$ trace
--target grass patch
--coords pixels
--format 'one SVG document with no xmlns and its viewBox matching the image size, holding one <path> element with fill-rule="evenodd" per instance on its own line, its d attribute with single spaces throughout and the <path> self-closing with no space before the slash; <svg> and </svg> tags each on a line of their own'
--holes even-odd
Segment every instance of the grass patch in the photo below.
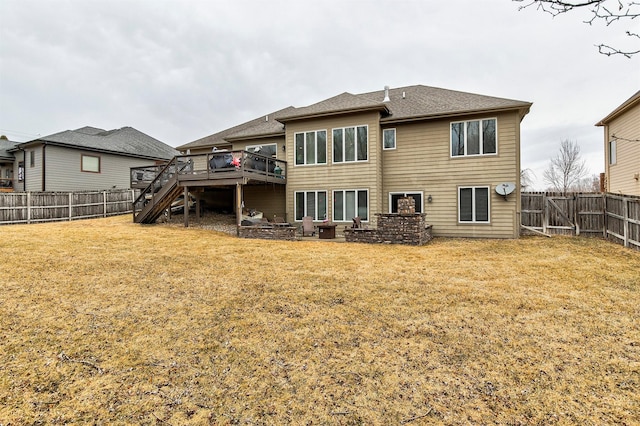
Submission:
<svg viewBox="0 0 640 426">
<path fill-rule="evenodd" d="M 3 226 L 0 230 L 2 261 L 0 303 L 0 425 L 73 423 L 118 424 L 489 424 L 634 424 L 640 417 L 640 254 L 597 239 L 527 237 L 516 241 L 437 239 L 425 247 L 243 240 L 203 229 L 137 225 L 127 216 L 51 224 Z"/>
</svg>

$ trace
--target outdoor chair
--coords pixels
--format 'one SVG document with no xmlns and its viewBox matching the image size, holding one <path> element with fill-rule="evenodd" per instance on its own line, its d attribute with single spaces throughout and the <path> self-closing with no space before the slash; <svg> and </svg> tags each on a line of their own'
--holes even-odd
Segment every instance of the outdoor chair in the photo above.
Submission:
<svg viewBox="0 0 640 426">
<path fill-rule="evenodd" d="M 361 229 L 363 228 L 360 217 L 357 216 L 353 218 L 353 222 L 352 227 L 354 229 Z"/>
<path fill-rule="evenodd" d="M 313 222 L 313 218 L 309 216 L 306 216 L 302 218 L 302 234 L 303 236 L 307 236 L 309 235 L 314 236 L 315 234 L 315 228 Z"/>
</svg>

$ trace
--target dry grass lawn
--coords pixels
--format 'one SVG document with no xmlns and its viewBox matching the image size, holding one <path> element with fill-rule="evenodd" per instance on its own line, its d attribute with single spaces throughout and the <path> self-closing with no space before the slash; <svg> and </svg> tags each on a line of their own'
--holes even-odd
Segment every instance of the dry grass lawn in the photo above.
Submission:
<svg viewBox="0 0 640 426">
<path fill-rule="evenodd" d="M 640 253 L 596 239 L 528 237 L 515 241 L 437 239 L 425 247 L 242 240 L 214 231 L 165 225 L 139 226 L 126 216 L 104 219 L 0 228 L 1 279 L 0 306 L 0 424 L 153 424 L 164 425 L 237 424 L 247 425 L 316 424 L 326 425 L 389 424 L 631 425 L 640 423 Z"/>
</svg>

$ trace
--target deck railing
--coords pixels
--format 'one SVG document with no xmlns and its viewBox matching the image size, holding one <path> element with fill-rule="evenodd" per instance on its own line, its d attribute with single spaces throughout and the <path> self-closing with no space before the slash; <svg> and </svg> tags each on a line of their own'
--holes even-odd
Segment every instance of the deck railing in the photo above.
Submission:
<svg viewBox="0 0 640 426">
<path fill-rule="evenodd" d="M 172 160 L 177 166 L 178 180 L 187 180 L 192 181 L 205 180 L 228 179 L 231 172 L 236 172 L 235 176 L 254 178 L 259 180 L 278 179 L 285 179 L 287 165 L 286 161 L 244 150 L 234 151 L 216 151 L 211 153 L 182 155 L 177 156 Z M 168 165 L 160 165 L 131 168 L 131 188 L 147 188 Z"/>
<path fill-rule="evenodd" d="M 13 179 L 11 178 L 0 178 L 0 190 L 13 190 Z"/>
</svg>

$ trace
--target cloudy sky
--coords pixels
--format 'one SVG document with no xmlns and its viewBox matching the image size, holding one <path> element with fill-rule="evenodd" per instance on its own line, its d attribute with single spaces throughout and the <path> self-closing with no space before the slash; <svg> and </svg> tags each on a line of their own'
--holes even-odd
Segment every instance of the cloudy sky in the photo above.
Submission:
<svg viewBox="0 0 640 426">
<path fill-rule="evenodd" d="M 554 17 L 531 8 L 519 11 L 520 4 L 509 0 L 251 0 L 207 1 L 149 0 L 0 0 L 0 133 L 18 142 L 88 125 L 111 130 L 129 125 L 175 147 L 287 106 L 305 106 L 344 92 L 356 93 L 420 84 L 533 102 L 532 110 L 522 123 L 522 166 L 533 171 L 542 190 L 542 173 L 563 139 L 576 140 L 592 174 L 604 171 L 602 129 L 593 125 L 640 89 L 640 57 L 602 56 L 594 45 L 602 43 L 628 48 L 627 30 L 640 32 L 640 22 L 610 25 L 582 23 L 590 17 L 587 10 Z"/>
</svg>

